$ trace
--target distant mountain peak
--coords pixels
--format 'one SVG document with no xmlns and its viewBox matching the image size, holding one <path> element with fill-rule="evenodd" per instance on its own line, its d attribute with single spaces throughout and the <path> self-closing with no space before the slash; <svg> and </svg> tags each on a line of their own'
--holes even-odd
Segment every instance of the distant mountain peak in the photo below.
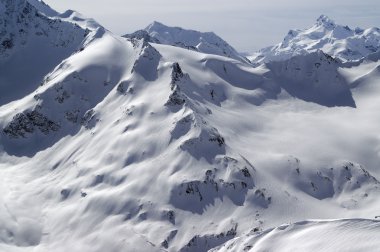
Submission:
<svg viewBox="0 0 380 252">
<path fill-rule="evenodd" d="M 142 40 L 149 43 L 155 43 L 160 44 L 160 41 L 156 39 L 151 36 L 150 35 L 146 30 L 139 30 L 135 32 L 130 34 L 123 35 L 123 37 L 129 39 L 133 39 Z"/>
<path fill-rule="evenodd" d="M 148 25 L 145 29 L 146 30 L 150 29 L 148 28 L 157 27 L 167 27 L 169 26 L 165 25 L 162 23 L 158 21 L 154 21 Z"/>
<path fill-rule="evenodd" d="M 336 27 L 336 24 L 334 20 L 325 15 L 321 15 L 317 20 L 316 24 L 319 26 L 323 26 L 327 28 L 332 29 Z"/>
<path fill-rule="evenodd" d="M 149 42 L 164 44 L 179 47 L 204 53 L 218 55 L 238 60 L 242 62 L 250 63 L 249 60 L 236 51 L 233 47 L 213 32 L 202 32 L 194 30 L 181 28 L 182 27 L 171 27 L 157 21 L 154 21 L 145 28 L 145 29 L 137 31 L 131 34 L 124 35 L 123 37 L 130 39 L 134 38 L 139 39 L 144 39 Z"/>
<path fill-rule="evenodd" d="M 281 61 L 289 59 L 294 56 L 300 55 L 304 55 L 321 50 L 335 58 L 339 59 L 343 64 L 353 64 L 364 59 L 380 50 L 380 33 L 378 28 L 361 29 L 361 28 L 352 29 L 346 25 L 342 25 L 336 24 L 334 20 L 325 15 L 321 15 L 311 27 L 301 30 L 290 30 L 281 43 L 261 50 L 250 58 L 254 64 L 259 64 L 274 61 Z"/>
</svg>

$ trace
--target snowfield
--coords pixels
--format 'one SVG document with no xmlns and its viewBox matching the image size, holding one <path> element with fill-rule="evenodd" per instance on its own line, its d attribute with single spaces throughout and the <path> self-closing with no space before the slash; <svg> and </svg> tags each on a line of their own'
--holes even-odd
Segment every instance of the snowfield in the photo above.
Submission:
<svg viewBox="0 0 380 252">
<path fill-rule="evenodd" d="M 0 64 L 11 67 L 11 71 L 0 70 L 0 252 L 91 251 L 95 252 L 148 251 L 318 251 L 375 251 L 380 244 L 376 236 L 379 231 L 380 160 L 380 120 L 378 116 L 380 92 L 380 63 L 374 53 L 349 66 L 323 50 L 309 51 L 280 61 L 252 64 L 226 43 L 212 43 L 221 39 L 214 34 L 168 27 L 156 22 L 143 31 L 122 37 L 115 35 L 94 21 L 70 10 L 60 15 L 39 1 L 0 0 L 0 10 L 8 13 L 0 18 L 0 58 Z M 31 64 L 38 55 L 41 64 Z M 206 42 L 213 50 L 203 50 Z M 56 46 L 57 33 L 62 46 Z M 226 48 L 235 54 L 224 54 Z M 46 32 L 39 36 L 39 28 Z"/>
<path fill-rule="evenodd" d="M 350 220 L 316 221 L 305 221 L 287 225 L 283 225 L 271 230 L 255 235 L 251 233 L 228 242 L 220 248 L 210 250 L 214 252 L 233 251 L 253 251 L 258 252 L 265 251 L 269 252 L 274 251 L 278 252 L 321 251 L 331 252 L 340 251 L 354 252 L 367 251 L 377 251 L 379 245 L 378 238 L 380 226 L 380 222 L 361 219 L 354 219 Z"/>
</svg>

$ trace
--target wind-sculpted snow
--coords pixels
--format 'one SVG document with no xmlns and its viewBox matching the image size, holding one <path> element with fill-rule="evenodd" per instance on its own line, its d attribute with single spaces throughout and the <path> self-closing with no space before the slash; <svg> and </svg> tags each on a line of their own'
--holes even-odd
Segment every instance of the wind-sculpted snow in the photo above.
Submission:
<svg viewBox="0 0 380 252">
<path fill-rule="evenodd" d="M 0 251 L 54 251 L 93 252 L 148 251 L 206 251 L 218 247 L 238 251 L 255 246 L 256 234 L 269 234 L 268 228 L 312 218 L 324 219 L 357 217 L 370 219 L 378 217 L 379 181 L 378 128 L 379 94 L 378 75 L 379 63 L 366 61 L 350 68 L 339 68 L 339 63 L 321 51 L 254 68 L 247 63 L 219 55 L 155 42 L 143 32 L 127 39 L 115 35 L 71 10 L 54 17 L 67 25 L 77 24 L 84 33 L 78 33 L 78 50 L 63 59 L 44 74 L 38 87 L 0 107 Z M 12 61 L 21 47 L 7 56 Z M 43 20 L 51 19 L 42 14 Z M 26 71 L 24 78 L 31 77 Z M 26 26 L 30 32 L 35 28 Z"/>
<path fill-rule="evenodd" d="M 375 67 L 368 72 L 358 78 L 351 84 L 351 88 L 356 88 L 361 86 L 365 86 L 366 84 L 371 82 L 371 80 L 375 79 L 380 77 L 380 65 L 379 65 Z"/>
<path fill-rule="evenodd" d="M 369 28 L 365 30 L 360 28 L 351 29 L 350 27 L 336 24 L 333 20 L 322 14 L 317 20 L 315 24 L 310 28 L 303 30 L 290 30 L 282 42 L 277 45 L 263 49 L 251 57 L 249 57 L 253 63 L 257 64 L 262 63 L 267 63 L 273 61 L 282 61 L 297 55 L 303 55 L 320 50 L 338 59 L 345 65 L 350 65 L 354 62 L 363 60 L 368 56 L 380 50 L 380 28 Z"/>
<path fill-rule="evenodd" d="M 210 252 L 245 251 L 257 252 L 256 251 L 278 252 L 324 251 L 328 252 L 343 251 L 351 252 L 362 251 L 376 251 L 379 245 L 379 241 L 377 237 L 380 230 L 380 224 L 378 221 L 362 219 L 346 219 L 344 220 L 331 220 L 324 221 L 320 220 L 299 222 L 292 224 L 283 225 L 263 232 L 256 232 L 252 231 L 230 241 L 216 249 L 211 249 Z"/>
<path fill-rule="evenodd" d="M 197 160 L 205 159 L 210 165 L 206 171 L 198 168 L 198 172 L 204 172 L 204 176 L 197 180 L 193 180 L 192 175 L 172 189 L 170 202 L 175 206 L 186 211 L 202 213 L 207 206 L 214 203 L 216 198 L 222 198 L 227 195 L 236 205 L 243 205 L 246 192 L 254 187 L 253 176 L 254 168 L 244 160 L 240 158 L 240 160 L 227 156 L 227 152 L 232 152 L 227 149 L 225 141 L 216 128 L 211 126 L 203 116 L 198 107 L 191 98 L 181 91 L 181 87 L 191 84 L 190 76 L 182 71 L 181 66 L 177 63 L 172 64 L 171 83 L 171 87 L 172 93 L 169 98 L 169 100 L 165 105 L 171 107 L 181 107 L 173 112 L 179 114 L 184 114 L 184 116 L 176 122 L 171 134 L 171 141 L 181 141 L 179 148 L 190 155 Z M 227 170 L 230 174 L 225 174 Z"/>
</svg>

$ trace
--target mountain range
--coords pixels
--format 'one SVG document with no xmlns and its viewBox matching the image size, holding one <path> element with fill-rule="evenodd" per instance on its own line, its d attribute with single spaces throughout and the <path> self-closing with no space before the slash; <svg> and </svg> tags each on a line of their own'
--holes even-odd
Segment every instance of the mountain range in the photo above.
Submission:
<svg viewBox="0 0 380 252">
<path fill-rule="evenodd" d="M 116 35 L 95 21 L 73 11 L 58 13 L 39 0 L 0 0 L 0 251 L 74 251 L 314 251 L 321 243 L 324 251 L 375 251 L 380 245 L 375 236 L 380 230 L 378 213 L 380 188 L 378 165 L 380 160 L 379 121 L 377 116 L 379 109 L 379 28 L 353 29 L 338 25 L 326 16 L 321 16 L 313 27 L 304 31 L 291 31 L 281 44 L 266 48 L 246 58 L 216 34 L 183 29 L 154 22 L 144 29 L 122 36 Z"/>
<path fill-rule="evenodd" d="M 290 30 L 282 42 L 274 46 L 268 47 L 263 49 L 249 57 L 255 63 L 285 60 L 297 55 L 302 55 L 320 50 L 333 57 L 343 63 L 351 63 L 359 62 L 378 52 L 380 48 L 380 29 L 375 27 L 366 29 L 358 28 L 353 29 L 347 26 L 336 24 L 335 21 L 324 15 L 321 15 L 313 26 L 304 30 Z"/>
</svg>

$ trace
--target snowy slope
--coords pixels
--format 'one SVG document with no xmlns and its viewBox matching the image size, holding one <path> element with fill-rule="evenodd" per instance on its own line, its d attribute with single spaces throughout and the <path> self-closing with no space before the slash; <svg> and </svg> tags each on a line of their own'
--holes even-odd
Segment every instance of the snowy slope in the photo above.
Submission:
<svg viewBox="0 0 380 252">
<path fill-rule="evenodd" d="M 302 128 L 331 136 L 331 130 L 342 132 L 335 136 L 336 143 L 330 142 L 332 148 L 342 145 L 354 148 L 358 141 L 363 147 L 373 131 L 366 130 L 368 135 L 354 134 L 359 138 L 340 143 L 352 130 L 335 122 L 366 115 L 364 111 L 377 113 L 377 109 L 358 103 L 364 109 L 360 113 L 348 108 L 337 108 L 328 113 L 326 108 L 298 101 L 297 110 L 292 107 L 293 101 L 288 98 L 257 107 L 239 95 L 239 89 L 222 79 L 211 68 L 200 68 L 198 63 L 225 59 L 163 45 L 152 47 L 142 41 L 131 44 L 108 33 L 89 44 L 85 50 L 65 61 L 37 91 L 39 100 L 31 95 L 18 102 L 1 107 L 2 126 L 5 130 L 0 141 L 3 147 L 1 176 L 3 209 L 1 215 L 4 219 L 1 249 L 8 251 L 27 251 L 32 247 L 37 251 L 105 251 L 121 251 L 127 249 L 138 251 L 207 251 L 253 228 L 260 230 L 291 220 L 297 221 L 307 218 L 340 218 L 352 216 L 372 218 L 376 216 L 379 182 L 361 165 L 336 159 L 345 156 L 327 149 L 318 156 L 309 154 L 300 146 L 289 152 L 287 144 L 292 142 L 275 137 L 288 128 L 282 135 L 298 143 L 299 139 L 314 135 L 293 126 L 294 122 L 308 123 Z M 49 129 L 50 124 L 28 116 L 26 111 L 36 111 L 59 127 Z M 33 127 L 29 131 L 13 117 L 20 112 L 26 113 L 26 124 Z M 325 117 L 338 118 L 331 122 L 335 127 L 322 127 L 315 122 L 326 121 Z M 284 117 L 273 121 L 265 118 L 278 114 L 279 106 Z M 354 160 L 378 162 L 377 155 L 360 160 L 349 154 Z M 316 149 L 324 145 L 323 138 L 320 143 L 314 138 Z M 179 55 L 182 60 L 177 64 L 171 61 Z M 203 84 L 212 80 L 213 89 Z M 122 55 L 121 60 L 115 62 L 116 55 Z M 375 120 L 367 125 L 376 128 Z M 109 48 L 101 53 L 97 48 Z M 300 158 L 290 157 L 291 152 Z M 375 168 L 368 162 L 366 166 Z"/>
<path fill-rule="evenodd" d="M 281 226 L 277 228 L 260 233 L 253 231 L 238 238 L 230 241 L 218 249 L 210 250 L 214 252 L 237 251 L 252 251 L 259 252 L 263 251 L 272 252 L 276 252 L 321 251 L 330 252 L 341 251 L 351 252 L 368 251 L 377 251 L 380 245 L 378 237 L 380 230 L 380 222 L 371 220 L 359 219 L 349 219 L 345 220 L 321 221 L 305 221 Z"/>
<path fill-rule="evenodd" d="M 26 1 L 24 0 L 1 0 L 0 5 L 2 5 L 0 19 L 0 85 L 2 89 L 0 97 L 0 105 L 19 99 L 33 91 L 42 81 L 45 75 L 49 73 L 59 63 L 70 55 L 79 50 L 81 45 L 89 31 L 71 22 L 63 21 L 59 19 L 48 17 Z"/>
<path fill-rule="evenodd" d="M 317 103 L 326 106 L 347 106 L 356 107 L 353 97 L 348 84 L 344 77 L 342 77 L 338 70 L 340 65 L 339 62 L 323 52 L 319 50 L 317 52 L 313 52 L 305 55 L 294 56 L 288 60 L 267 63 L 267 67 L 271 69 L 279 85 L 292 95 L 303 100 Z"/>
<path fill-rule="evenodd" d="M 290 30 L 282 42 L 274 46 L 263 49 L 250 57 L 251 61 L 257 64 L 262 62 L 279 61 L 285 60 L 297 55 L 302 55 L 320 50 L 343 62 L 359 61 L 380 50 L 380 28 L 372 28 L 365 29 L 358 28 L 352 29 L 349 27 L 336 24 L 333 20 L 326 16 L 321 15 L 313 26 L 304 30 Z"/>
<path fill-rule="evenodd" d="M 212 32 L 202 32 L 183 29 L 179 27 L 170 27 L 155 21 L 144 29 L 135 32 L 131 34 L 123 35 L 127 38 L 145 38 L 149 42 L 157 43 L 176 46 L 209 54 L 213 54 L 232 58 L 249 64 L 249 60 L 237 52 L 234 48 L 221 38 Z"/>
<path fill-rule="evenodd" d="M 379 105 L 378 64 L 365 62 L 359 66 L 341 69 L 325 54 L 317 52 L 304 58 L 294 58 L 286 62 L 254 68 L 243 62 L 221 56 L 164 44 L 150 43 L 143 37 L 125 39 L 99 27 L 92 30 L 80 44 L 81 49 L 58 62 L 43 78 L 43 82 L 30 93 L 0 105 L 0 251 L 63 251 L 207 251 L 245 234 L 252 229 L 260 231 L 289 222 L 298 222 L 306 219 L 375 218 L 378 214 L 380 186 L 378 169 L 380 144 L 377 132 L 380 125 L 378 118 Z M 58 16 L 62 23 L 76 22 L 81 27 L 98 25 L 70 11 Z M 298 85 L 305 85 L 303 93 L 297 93 Z M 321 92 L 309 100 L 308 93 Z M 336 231 L 336 225 L 326 227 Z"/>
</svg>

